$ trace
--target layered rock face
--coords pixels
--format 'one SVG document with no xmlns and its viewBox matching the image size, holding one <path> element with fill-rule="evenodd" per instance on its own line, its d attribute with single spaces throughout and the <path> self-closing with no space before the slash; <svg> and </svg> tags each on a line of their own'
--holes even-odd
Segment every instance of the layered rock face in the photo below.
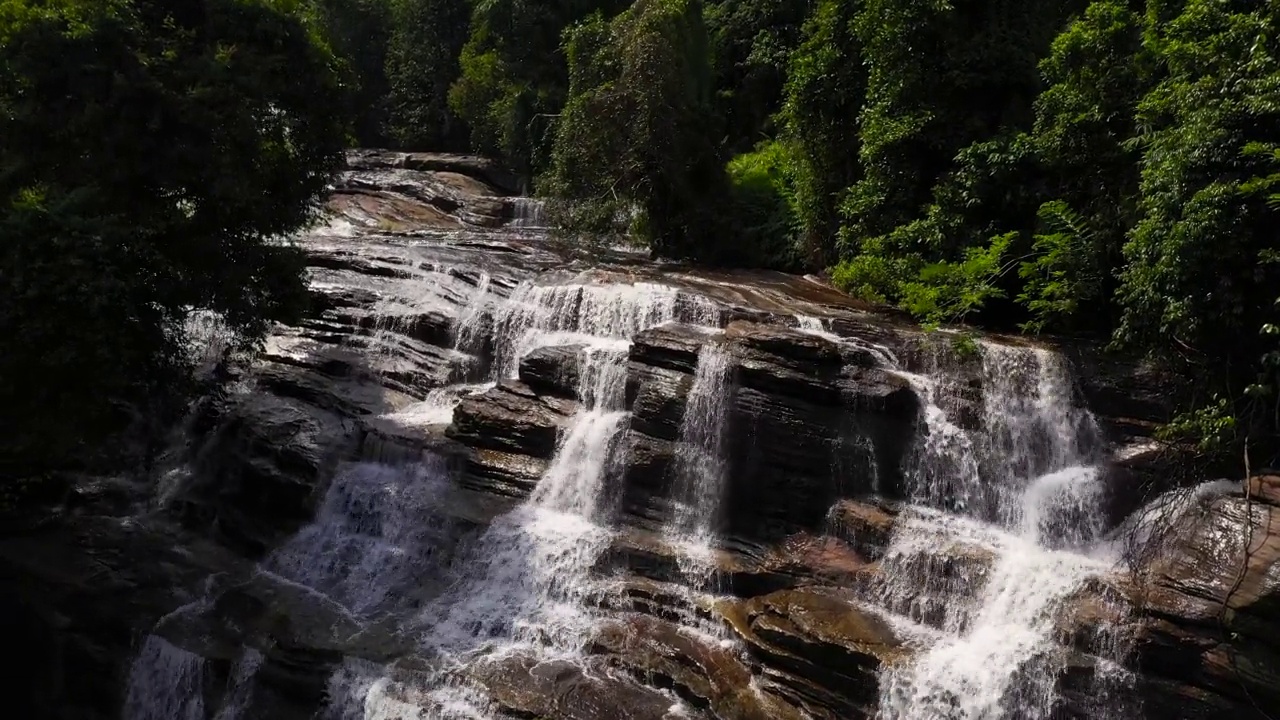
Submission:
<svg viewBox="0 0 1280 720">
<path fill-rule="evenodd" d="M 466 717 L 557 718 L 1162 717 L 1247 717 L 1280 701 L 1272 644 L 1280 619 L 1273 574 L 1280 479 L 1265 477 L 1126 520 L 1147 495 L 1132 452 L 1078 483 L 1071 466 L 1130 443 L 1167 410 L 1141 367 L 1107 365 L 1085 349 L 1068 353 L 1083 382 L 1019 402 L 1007 377 L 1044 358 L 996 338 L 974 359 L 950 341 L 863 306 L 813 279 L 758 272 L 709 272 L 652 263 L 620 249 L 586 261 L 561 257 L 539 231 L 525 229 L 513 179 L 484 159 L 356 151 L 329 204 L 329 222 L 300 239 L 309 256 L 313 311 L 302 325 L 277 328 L 260 358 L 228 369 L 234 381 L 196 406 L 155 487 L 86 478 L 57 524 L 0 542 L 0 564 L 20 651 L 38 659 L 22 693 L 28 717 L 161 719 Z M 1066 428 L 1045 406 L 1097 409 L 1097 448 L 1080 441 L 1064 462 L 1040 466 Z M 994 692 L 999 710 L 977 715 L 946 678 L 1008 661 L 1006 677 L 968 677 L 971 696 Z M 1033 599 L 1040 610 L 1005 634 L 1028 649 L 1020 655 L 978 636 L 1005 632 L 983 607 L 1011 616 Z M 1077 580 L 1052 597 L 1016 595 L 1056 562 Z M 1093 563 L 1079 546 L 1102 552 L 1125 544 L 1126 561 Z M 1051 482 L 1001 486 L 1027 467 Z M 1096 528 L 1080 518 L 1082 507 L 1110 518 Z"/>
</svg>

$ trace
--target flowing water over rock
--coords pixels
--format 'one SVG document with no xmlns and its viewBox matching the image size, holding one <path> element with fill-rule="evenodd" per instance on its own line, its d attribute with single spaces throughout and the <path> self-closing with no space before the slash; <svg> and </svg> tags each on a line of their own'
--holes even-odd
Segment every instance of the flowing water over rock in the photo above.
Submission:
<svg viewBox="0 0 1280 720">
<path fill-rule="evenodd" d="M 131 671 L 123 715 L 125 720 L 204 720 L 205 712 L 203 695 L 204 667 L 203 658 L 178 648 L 158 636 L 150 636 L 146 640 Z"/>
<path fill-rule="evenodd" d="M 679 446 L 673 471 L 675 482 L 673 489 L 674 517 L 666 530 L 669 537 L 684 550 L 685 570 L 696 590 L 709 580 L 713 570 L 708 556 L 713 550 L 727 470 L 726 447 L 728 404 L 732 402 L 732 359 L 726 349 L 714 342 L 701 347 L 680 430 Z"/>
<path fill-rule="evenodd" d="M 940 615 L 941 636 L 913 662 L 888 671 L 883 681 L 880 718 L 963 718 L 977 720 L 1050 717 L 1055 710 L 1056 684 L 1065 658 L 1055 658 L 1051 640 L 1059 604 L 1086 580 L 1106 571 L 1115 560 L 1090 547 L 1099 539 L 1102 491 L 1094 461 L 1099 441 L 1093 417 L 1073 405 L 1071 382 L 1059 360 L 1045 350 L 1012 348 L 985 344 L 979 346 L 984 413 L 977 427 L 967 431 L 955 425 L 935 400 L 937 378 L 912 378 L 926 400 L 927 435 L 919 445 L 910 483 L 914 502 L 954 509 L 965 518 L 946 518 L 954 539 L 982 558 L 976 571 L 949 577 L 926 564 L 910 562 L 926 549 L 920 540 L 931 533 L 920 525 L 904 527 L 889 552 L 893 559 L 885 594 L 891 606 L 917 592 L 915 620 Z"/>
<path fill-rule="evenodd" d="M 166 491 L 165 508 L 220 541 L 255 552 L 256 562 L 229 561 L 200 599 L 161 619 L 134 659 L 125 702 L 125 720 L 240 720 L 294 716 L 330 720 L 636 720 L 690 718 L 733 720 L 1136 718 L 1130 656 L 1138 640 L 1118 558 L 1133 545 L 1165 547 L 1156 529 L 1197 515 L 1154 501 L 1119 528 L 1106 520 L 1109 437 L 1088 410 L 1066 359 L 1051 350 L 903 328 L 808 279 L 771 274 L 741 275 L 656 266 L 622 250 L 588 266 L 559 258 L 540 241 L 541 210 L 532 200 L 460 193 L 454 175 L 414 169 L 443 163 L 439 156 L 375 155 L 359 160 L 331 205 L 334 222 L 305 239 L 319 315 L 273 336 L 264 357 L 194 427 L 211 428 L 185 483 Z M 1196 505 L 1234 512 L 1238 494 L 1196 493 Z"/>
</svg>

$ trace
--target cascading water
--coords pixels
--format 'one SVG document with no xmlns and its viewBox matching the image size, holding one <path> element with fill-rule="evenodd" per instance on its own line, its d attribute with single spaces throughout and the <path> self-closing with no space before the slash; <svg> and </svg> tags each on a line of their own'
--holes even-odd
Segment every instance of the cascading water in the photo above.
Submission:
<svg viewBox="0 0 1280 720">
<path fill-rule="evenodd" d="M 572 656 L 580 651 L 594 624 L 589 596 L 599 590 L 590 578 L 590 569 L 611 538 L 605 516 L 604 479 L 627 418 L 623 399 L 630 338 L 642 330 L 676 318 L 678 294 L 673 288 L 653 284 L 536 286 L 526 283 L 493 310 L 491 343 L 495 358 L 491 375 L 496 379 L 516 377 L 520 358 L 536 348 L 554 345 L 579 347 L 577 394 L 582 406 L 562 435 L 552 462 L 529 497 L 516 509 L 493 520 L 481 534 L 459 546 L 449 572 L 457 579 L 418 613 L 423 648 L 441 661 L 443 670 L 416 690 L 379 676 L 377 670 L 348 668 L 336 678 L 335 699 L 326 717 L 366 720 L 383 717 L 488 718 L 483 694 L 451 673 L 471 661 L 528 651 L 541 657 Z"/>
<path fill-rule="evenodd" d="M 122 716 L 125 720 L 205 720 L 204 693 L 204 660 L 198 656 L 176 647 L 163 638 L 152 635 L 147 637 L 142 648 L 131 669 Z"/>
<path fill-rule="evenodd" d="M 449 300 L 464 305 L 453 327 L 457 354 L 493 353 L 486 379 L 473 368 L 465 384 L 433 390 L 423 401 L 382 417 L 411 428 L 446 425 L 462 398 L 518 376 L 521 358 L 548 345 L 576 348 L 579 410 L 565 425 L 548 468 L 526 500 L 469 536 L 440 510 L 453 488 L 442 460 L 430 455 L 411 463 L 352 462 L 339 467 L 313 523 L 263 560 L 261 571 L 310 589 L 361 624 L 393 617 L 419 640 L 421 667 L 405 677 L 375 663 L 349 659 L 333 677 L 324 720 L 446 720 L 492 718 L 486 693 L 467 673 L 479 663 L 523 654 L 545 661 L 581 658 L 599 623 L 598 599 L 610 586 L 591 572 L 612 538 L 606 478 L 628 419 L 623 400 L 629 344 L 637 332 L 678 319 L 718 326 L 719 310 L 660 284 L 521 284 L 503 299 L 482 272 L 470 291 L 451 286 Z M 981 344 L 982 416 L 962 417 L 954 401 L 963 369 L 935 367 L 913 375 L 884 346 L 836 336 L 821 319 L 797 315 L 799 330 L 860 350 L 908 380 L 923 400 L 923 427 L 906 469 L 905 491 L 914 505 L 904 513 L 865 599 L 927 628 L 928 646 L 911 660 L 882 671 L 880 716 L 888 720 L 1043 718 L 1053 710 L 1061 661 L 1051 637 L 1055 610 L 1063 598 L 1109 565 L 1106 558 L 1089 555 L 1098 536 L 1097 433 L 1090 416 L 1074 407 L 1066 368 L 1048 351 Z M 680 427 L 672 480 L 672 517 L 663 530 L 668 542 L 681 548 L 681 569 L 691 590 L 708 590 L 720 502 L 725 488 L 728 407 L 733 400 L 733 359 L 723 344 L 703 343 Z M 204 720 L 203 661 L 155 636 L 144 647 L 131 678 L 126 720 Z M 235 720 L 259 658 L 248 656 L 236 670 L 236 688 L 218 710 L 217 720 Z M 686 628 L 703 630 L 689 617 Z"/>
<path fill-rule="evenodd" d="M 455 533 L 449 521 L 434 510 L 451 488 L 447 469 L 442 458 L 427 454 L 419 462 L 396 466 L 370 462 L 349 463 L 338 469 L 314 521 L 262 562 L 262 570 L 322 593 L 357 615 L 386 611 L 415 602 L 421 589 L 418 577 L 433 569 L 442 572 L 445 564 L 442 557 Z"/>
<path fill-rule="evenodd" d="M 881 604 L 939 628 L 943 633 L 912 662 L 888 669 L 882 676 L 880 719 L 960 718 L 980 720 L 1048 718 L 1054 710 L 1057 678 L 1063 661 L 1051 638 L 1057 605 L 1087 579 L 1107 570 L 1111 559 L 1088 551 L 1098 534 L 1100 489 L 1094 464 L 1098 433 L 1091 417 L 1071 404 L 1071 385 L 1061 362 L 1045 350 L 981 345 L 984 414 L 979 428 L 961 430 L 937 404 L 938 389 L 934 378 L 910 377 L 926 404 L 923 421 L 928 425 L 917 447 L 907 482 L 911 496 L 920 505 L 952 509 L 961 517 L 940 515 L 935 510 L 919 511 L 899 529 L 884 561 L 884 580 L 878 589 Z M 968 572 L 939 573 L 926 558 L 948 544 Z"/>
<path fill-rule="evenodd" d="M 448 425 L 452 420 L 454 411 L 466 396 L 480 394 L 494 387 L 495 383 L 484 383 L 452 385 L 431 390 L 423 401 L 408 406 L 396 412 L 385 415 L 386 419 L 407 427 L 424 427 Z"/>
<path fill-rule="evenodd" d="M 637 283 L 633 285 L 539 285 L 524 283 L 516 288 L 509 300 L 496 309 L 493 324 L 494 378 L 513 378 L 517 376 L 520 358 L 540 347 L 559 345 L 588 344 L 609 338 L 625 342 L 642 330 L 675 320 L 679 294 L 674 288 L 650 283 Z"/>
<path fill-rule="evenodd" d="M 705 584 L 711 577 L 710 553 L 713 549 L 717 520 L 727 472 L 726 461 L 727 411 L 732 399 L 733 358 L 721 344 L 709 343 L 702 346 L 682 421 L 673 472 L 674 480 L 672 494 L 673 516 L 665 532 L 681 549 L 682 570 L 699 586 Z"/>
<path fill-rule="evenodd" d="M 536 198 L 522 197 L 515 197 L 511 199 L 513 210 L 513 217 L 510 226 L 521 229 L 543 229 L 547 227 L 545 217 L 545 202 Z"/>
</svg>

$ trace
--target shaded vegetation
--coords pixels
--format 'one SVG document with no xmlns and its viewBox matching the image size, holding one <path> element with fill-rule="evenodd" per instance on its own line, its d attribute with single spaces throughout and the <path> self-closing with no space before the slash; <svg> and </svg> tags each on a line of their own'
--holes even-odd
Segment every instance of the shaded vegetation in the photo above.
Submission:
<svg viewBox="0 0 1280 720">
<path fill-rule="evenodd" d="M 291 305 L 296 259 L 266 239 L 297 227 L 335 158 L 345 126 L 353 142 L 423 150 L 464 150 L 500 157 L 550 200 L 560 237 L 586 247 L 625 239 L 661 256 L 707 263 L 824 272 L 850 293 L 907 309 L 923 321 L 1094 337 L 1204 379 L 1186 414 L 1165 433 L 1236 454 L 1249 437 L 1259 466 L 1274 459 L 1280 404 L 1277 298 L 1280 173 L 1280 4 L 1263 0 L 342 0 L 58 0 L 3 0 L 2 191 L 13 278 L 3 321 L 54 357 L 65 384 L 47 398 L 11 382 L 13 407 L 55 407 L 84 392 L 77 368 L 127 364 L 104 395 L 140 397 L 178 363 L 176 327 L 188 308 L 215 308 L 249 339 Z M 60 316 L 77 313 L 113 330 L 117 339 L 63 354 Z M 10 349 L 4 376 L 34 370 L 34 357 Z M 83 423 L 100 428 L 118 425 L 114 409 L 83 413 Z"/>
<path fill-rule="evenodd" d="M 6 428 L 0 473 L 36 475 L 94 461 L 131 449 L 116 442 L 126 430 L 160 431 L 181 403 L 195 360 L 187 323 L 197 311 L 214 311 L 244 347 L 261 339 L 272 319 L 294 317 L 305 301 L 300 253 L 278 239 L 307 222 L 336 165 L 347 136 L 346 122 L 331 110 L 347 103 L 339 64 L 300 3 L 284 1 L 211 0 L 177 3 L 157 0 L 6 0 L 0 7 L 0 237 L 6 239 L 0 251 L 0 331 L 7 340 L 0 352 L 0 400 Z"/>
</svg>

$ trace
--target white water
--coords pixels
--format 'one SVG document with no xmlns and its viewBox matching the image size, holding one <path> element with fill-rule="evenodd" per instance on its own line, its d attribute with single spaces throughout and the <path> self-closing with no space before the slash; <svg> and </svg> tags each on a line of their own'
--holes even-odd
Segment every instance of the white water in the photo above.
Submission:
<svg viewBox="0 0 1280 720">
<path fill-rule="evenodd" d="M 485 694 L 458 679 L 460 670 L 478 658 L 530 652 L 541 658 L 580 656 L 595 627 L 597 596 L 608 589 L 592 578 L 591 570 L 610 540 L 607 477 L 628 418 L 622 403 L 629 340 L 639 331 L 679 318 L 715 326 L 719 313 L 659 284 L 520 286 L 505 300 L 490 293 L 487 274 L 474 289 L 455 327 L 456 349 L 472 352 L 487 342 L 497 357 L 486 384 L 444 387 L 391 417 L 411 427 L 446 424 L 463 396 L 517 375 L 520 359 L 534 349 L 554 345 L 579 347 L 581 409 L 564 430 L 548 471 L 523 503 L 459 545 L 456 531 L 436 510 L 452 487 L 440 460 L 429 457 L 413 465 L 354 463 L 341 467 L 314 522 L 264 561 L 263 567 L 340 603 L 355 616 L 371 619 L 386 611 L 409 609 L 418 619 L 422 651 L 440 665 L 415 682 L 393 678 L 386 668 L 350 660 L 335 676 L 326 720 L 451 720 L 492 717 Z M 881 718 L 994 720 L 1047 717 L 1060 660 L 1050 653 L 1054 613 L 1062 599 L 1111 563 L 1097 546 L 1096 430 L 1089 415 L 1073 406 L 1067 369 L 1048 351 L 982 345 L 983 415 L 971 422 L 955 413 L 955 368 L 936 366 L 919 375 L 900 370 L 924 399 L 924 427 L 907 467 L 907 491 L 918 506 L 905 514 L 885 558 L 875 600 L 890 611 L 937 629 L 916 660 L 883 673 Z M 688 551 L 682 565 L 690 585 L 705 586 L 725 482 L 726 409 L 732 398 L 732 360 L 717 344 L 703 346 L 682 426 L 667 535 Z M 145 646 L 131 677 L 128 720 L 205 720 L 199 685 L 203 662 L 157 638 Z M 833 334 L 821 319 L 797 316 L 800 330 L 866 350 L 888 368 L 898 361 L 886 348 Z M 938 558 L 964 557 L 961 567 L 939 567 Z"/>
<path fill-rule="evenodd" d="M 263 569 L 324 594 L 357 614 L 367 614 L 413 604 L 421 576 L 443 566 L 440 554 L 448 550 L 454 531 L 450 522 L 433 508 L 447 495 L 451 484 L 443 459 L 427 454 L 418 463 L 396 466 L 367 462 L 345 464 L 337 471 L 314 521 L 263 561 Z"/>
<path fill-rule="evenodd" d="M 141 650 L 131 667 L 122 716 L 124 720 L 205 720 L 204 695 L 204 660 L 198 656 L 176 647 L 162 638 L 152 635 L 147 637 Z"/>
<path fill-rule="evenodd" d="M 431 390 L 423 401 L 407 406 L 396 412 L 386 414 L 384 418 L 408 427 L 427 427 L 449 425 L 452 421 L 454 411 L 466 396 L 481 394 L 495 387 L 495 382 L 451 385 Z"/>
<path fill-rule="evenodd" d="M 592 595 L 601 591 L 589 573 L 610 539 L 604 482 L 628 416 L 622 408 L 630 337 L 643 330 L 675 319 L 679 294 L 672 288 L 655 284 L 538 286 L 525 283 L 492 309 L 491 342 L 495 358 L 491 378 L 516 378 L 521 357 L 537 348 L 554 345 L 579 347 L 578 395 L 583 405 L 561 437 L 550 466 L 528 498 L 514 510 L 495 519 L 480 535 L 460 545 L 447 573 L 456 580 L 418 612 L 423 649 L 444 661 L 443 668 L 418 686 L 407 686 L 378 675 L 377 669 L 343 674 L 327 716 L 345 719 L 374 720 L 384 718 L 490 718 L 483 692 L 458 681 L 452 671 L 478 658 L 528 651 L 543 657 L 578 655 L 594 626 Z"/>
<path fill-rule="evenodd" d="M 524 197 L 515 197 L 510 199 L 513 205 L 514 215 L 510 223 L 512 227 L 523 229 L 543 229 L 547 227 L 545 217 L 545 202 L 539 199 Z"/>
<path fill-rule="evenodd" d="M 533 349 L 550 345 L 567 345 L 604 339 L 627 342 L 642 330 L 675 320 L 679 293 L 672 287 L 649 283 L 637 283 L 633 285 L 537 285 L 524 282 L 513 291 L 510 298 L 495 310 L 493 337 L 495 360 L 494 378 L 513 378 L 517 376 L 519 360 Z"/>
<path fill-rule="evenodd" d="M 978 428 L 962 429 L 940 405 L 939 379 L 905 374 L 923 397 L 926 430 L 918 440 L 907 484 L 915 502 L 961 513 L 962 518 L 921 510 L 897 531 L 885 561 L 879 600 L 885 606 L 942 629 L 943 634 L 911 662 L 882 672 L 879 717 L 883 720 L 1027 720 L 1050 717 L 1056 698 L 1055 684 L 1063 661 L 1051 638 L 1058 604 L 1089 578 L 1106 571 L 1114 562 L 1098 541 L 1101 489 L 1093 462 L 1098 435 L 1092 417 L 1072 404 L 1069 378 L 1059 359 L 1044 350 L 1000 347 L 982 344 L 983 415 Z M 940 554 L 965 558 L 961 572 L 941 572 L 932 559 Z"/>
<path fill-rule="evenodd" d="M 733 358 L 726 348 L 716 342 L 702 345 L 682 421 L 673 470 L 674 478 L 672 493 L 673 517 L 666 530 L 666 536 L 682 549 L 681 558 L 686 575 L 699 587 L 711 578 L 710 556 L 713 550 L 727 470 L 727 419 L 733 391 Z"/>
<path fill-rule="evenodd" d="M 488 273 L 480 272 L 475 289 L 457 316 L 454 325 L 454 349 L 473 353 L 479 349 L 478 345 L 485 327 L 482 321 L 490 300 L 490 288 L 492 280 Z"/>
<path fill-rule="evenodd" d="M 233 665 L 231 673 L 230 683 L 224 696 L 223 703 L 213 720 L 241 720 L 252 699 L 252 680 L 264 660 L 263 656 L 256 650 L 246 649 Z"/>
</svg>

